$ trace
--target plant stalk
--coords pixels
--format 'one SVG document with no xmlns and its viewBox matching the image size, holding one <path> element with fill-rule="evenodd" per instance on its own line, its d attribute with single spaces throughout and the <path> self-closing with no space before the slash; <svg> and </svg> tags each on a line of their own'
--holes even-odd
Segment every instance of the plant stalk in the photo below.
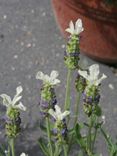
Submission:
<svg viewBox="0 0 117 156">
<path fill-rule="evenodd" d="M 66 88 L 65 102 L 64 110 L 65 108 L 65 110 L 69 110 L 70 108 L 70 91 L 71 77 L 71 69 L 68 69 L 67 79 Z"/>
<path fill-rule="evenodd" d="M 59 146 L 57 145 L 55 145 L 55 149 L 54 156 L 59 156 Z"/>
<path fill-rule="evenodd" d="M 47 117 L 46 120 L 47 130 L 47 134 L 48 138 L 49 148 L 50 156 L 53 156 L 53 151 L 52 146 L 51 137 L 50 126 L 49 117 Z"/>
<path fill-rule="evenodd" d="M 96 127 L 94 137 L 92 145 L 92 151 L 94 148 L 95 142 L 97 134 L 98 129 Z"/>
<path fill-rule="evenodd" d="M 13 138 L 10 139 L 10 144 L 11 152 L 12 156 L 15 156 L 15 139 Z"/>
<path fill-rule="evenodd" d="M 81 93 L 80 91 L 77 95 L 76 103 L 75 108 L 75 112 L 74 125 L 73 125 L 75 129 L 75 126 L 77 122 L 78 118 L 79 106 L 80 99 L 81 95 Z M 70 141 L 68 150 L 69 152 L 71 147 L 73 140 L 72 142 L 73 136 L 73 134 L 70 139 Z"/>
<path fill-rule="evenodd" d="M 65 156 L 69 156 L 67 154 L 67 150 L 65 146 L 66 145 L 63 145 L 64 155 Z"/>
<path fill-rule="evenodd" d="M 75 113 L 74 126 L 74 128 L 76 124 L 78 119 L 79 107 L 80 100 L 81 94 L 81 93 L 80 91 L 77 95 L 76 103 L 75 108 Z"/>
<path fill-rule="evenodd" d="M 8 137 L 8 152 L 7 156 L 10 156 L 10 151 L 11 153 L 10 146 L 10 139 Z"/>
<path fill-rule="evenodd" d="M 87 145 L 89 153 L 92 153 L 92 139 L 91 135 L 92 129 L 92 114 L 91 117 L 89 119 L 89 128 L 88 132 Z"/>
</svg>

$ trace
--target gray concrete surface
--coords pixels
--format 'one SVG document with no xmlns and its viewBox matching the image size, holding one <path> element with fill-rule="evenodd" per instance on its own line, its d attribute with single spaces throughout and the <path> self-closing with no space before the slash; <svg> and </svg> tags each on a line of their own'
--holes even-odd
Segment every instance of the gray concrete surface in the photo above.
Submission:
<svg viewBox="0 0 117 156">
<path fill-rule="evenodd" d="M 39 94 L 40 82 L 35 79 L 35 75 L 39 69 L 48 74 L 54 69 L 59 71 L 60 75 L 59 77 L 62 83 L 60 85 L 56 90 L 59 102 L 62 106 L 64 99 L 65 88 L 64 87 L 66 80 L 66 69 L 64 65 L 63 58 L 64 50 L 66 41 L 63 38 L 59 31 L 57 24 L 56 24 L 51 6 L 50 0 L 0 0 L 0 93 L 6 93 L 12 96 L 14 95 L 15 89 L 18 85 L 22 85 L 24 89 L 23 94 L 23 102 L 27 107 L 27 112 L 21 114 L 23 118 L 22 124 L 24 131 L 18 139 L 17 142 L 18 143 L 17 147 L 17 156 L 23 151 L 30 153 L 30 156 L 42 156 L 41 152 L 37 145 L 37 139 L 41 133 L 39 129 Z M 100 68 L 102 73 L 104 72 L 108 77 L 102 84 L 102 94 L 101 103 L 106 120 L 106 128 L 112 135 L 114 138 L 117 134 L 117 99 L 117 74 L 113 73 L 114 68 L 106 65 L 100 64 Z M 96 62 L 82 55 L 81 60 L 85 66 L 92 64 Z M 101 139 L 101 140 L 98 146 L 100 152 L 103 153 L 103 156 L 107 156 L 107 152 L 105 155 L 105 148 Z M 5 109 L 1 104 L 0 106 L 1 116 Z M 80 114 L 80 119 L 84 121 L 83 113 Z M 0 135 L 1 140 L 3 140 L 3 135 Z M 73 92 L 72 100 L 75 96 Z M 72 156 L 76 155 L 72 153 Z M 112 88 L 109 84 L 111 84 Z"/>
</svg>

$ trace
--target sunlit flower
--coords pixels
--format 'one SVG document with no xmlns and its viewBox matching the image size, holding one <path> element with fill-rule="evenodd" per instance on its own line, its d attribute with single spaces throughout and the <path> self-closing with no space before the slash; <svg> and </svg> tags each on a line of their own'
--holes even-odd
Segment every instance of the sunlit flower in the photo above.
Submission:
<svg viewBox="0 0 117 156">
<path fill-rule="evenodd" d="M 58 79 L 57 78 L 59 74 L 57 71 L 53 70 L 50 75 L 49 77 L 48 75 L 43 73 L 44 72 L 39 71 L 36 76 L 36 79 L 39 79 L 43 81 L 43 83 L 45 83 L 46 85 L 46 83 L 50 85 L 56 85 L 60 83 L 60 80 Z"/>
<path fill-rule="evenodd" d="M 18 86 L 16 89 L 16 94 L 13 99 L 12 101 L 11 98 L 11 97 L 6 94 L 2 94 L 0 95 L 3 99 L 3 105 L 7 107 L 8 108 L 14 108 L 19 109 L 25 111 L 26 111 L 26 107 L 21 103 L 23 102 L 18 102 L 21 100 L 22 96 L 20 94 L 22 93 L 23 89 L 21 86 Z"/>
<path fill-rule="evenodd" d="M 78 19 L 75 24 L 75 26 L 72 21 L 70 21 L 69 26 L 70 27 L 66 29 L 66 31 L 73 35 L 73 34 L 78 35 L 84 30 L 83 26 L 82 25 L 82 20 L 80 19 Z"/>
<path fill-rule="evenodd" d="M 7 156 L 8 154 L 8 150 L 5 150 L 4 152 Z"/>
<path fill-rule="evenodd" d="M 101 82 L 103 79 L 107 78 L 107 77 L 104 73 L 101 77 L 100 79 L 99 77 L 99 73 L 100 73 L 99 69 L 99 65 L 98 64 L 94 64 L 89 67 L 89 72 L 85 71 L 78 70 L 78 73 L 82 76 L 87 80 L 88 80 L 89 85 L 93 85 L 98 86 Z"/>
<path fill-rule="evenodd" d="M 105 121 L 106 117 L 104 115 L 101 117 L 102 119 L 103 124 L 105 124 L 106 120 Z"/>
<path fill-rule="evenodd" d="M 29 156 L 27 154 L 23 153 L 21 153 L 20 156 Z"/>
<path fill-rule="evenodd" d="M 65 117 L 69 115 L 71 113 L 68 111 L 66 111 L 62 113 L 61 110 L 61 108 L 57 105 L 55 105 L 55 111 L 52 109 L 49 110 L 49 114 L 54 117 L 56 121 L 62 121 Z"/>
</svg>

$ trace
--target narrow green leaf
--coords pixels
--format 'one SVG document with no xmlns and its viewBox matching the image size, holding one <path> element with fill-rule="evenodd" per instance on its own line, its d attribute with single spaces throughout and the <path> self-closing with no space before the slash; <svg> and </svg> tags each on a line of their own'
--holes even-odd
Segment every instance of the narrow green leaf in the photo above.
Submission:
<svg viewBox="0 0 117 156">
<path fill-rule="evenodd" d="M 78 152 L 78 156 L 84 156 L 82 151 L 81 150 Z"/>
<path fill-rule="evenodd" d="M 6 155 L 5 152 L 5 147 L 6 146 L 2 145 L 0 147 L 0 156 L 5 156 Z"/>
<path fill-rule="evenodd" d="M 49 153 L 47 149 L 48 149 L 45 143 L 44 139 L 40 138 L 38 139 L 38 143 L 41 149 L 46 156 L 49 156 Z"/>
<path fill-rule="evenodd" d="M 80 146 L 84 148 L 85 147 L 85 143 L 83 138 L 80 132 L 80 128 L 79 124 L 76 124 L 75 131 L 77 142 Z"/>
</svg>

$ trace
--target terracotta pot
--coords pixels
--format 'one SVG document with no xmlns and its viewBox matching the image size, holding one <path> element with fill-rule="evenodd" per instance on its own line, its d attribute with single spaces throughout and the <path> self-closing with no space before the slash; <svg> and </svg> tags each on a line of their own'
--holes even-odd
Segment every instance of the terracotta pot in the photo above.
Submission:
<svg viewBox="0 0 117 156">
<path fill-rule="evenodd" d="M 63 34 L 66 35 L 65 29 L 67 28 L 70 21 L 71 20 L 75 21 L 79 18 L 81 18 L 83 22 L 84 27 L 84 31 L 81 35 L 81 51 L 85 54 L 93 58 L 102 62 L 109 63 L 117 63 L 117 7 L 107 6 L 101 1 L 103 0 L 52 0 L 52 3 L 53 7 L 56 17 L 58 23 Z"/>
</svg>

